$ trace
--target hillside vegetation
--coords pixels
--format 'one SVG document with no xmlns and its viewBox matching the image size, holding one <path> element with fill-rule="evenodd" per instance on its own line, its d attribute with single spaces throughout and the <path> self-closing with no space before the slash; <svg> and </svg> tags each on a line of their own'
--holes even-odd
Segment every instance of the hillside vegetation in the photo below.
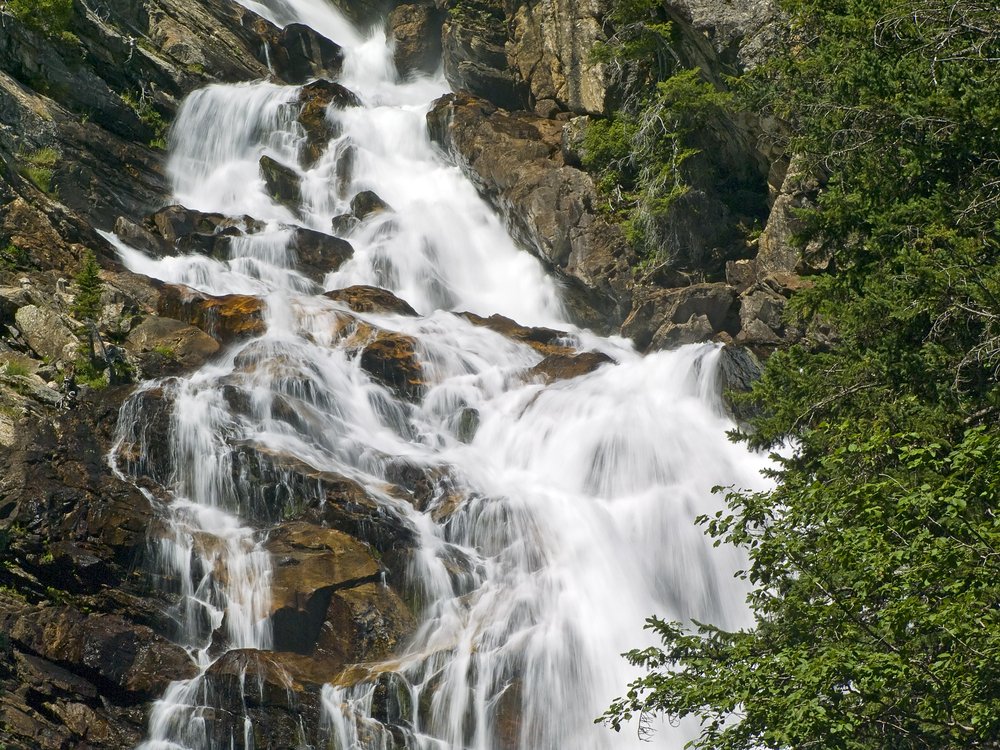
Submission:
<svg viewBox="0 0 1000 750">
<path fill-rule="evenodd" d="M 697 716 L 703 726 L 695 748 L 962 748 L 996 746 L 1000 733 L 1000 528 L 996 513 L 1000 489 L 1000 239 L 1000 18 L 995 3 L 963 0 L 786 0 L 791 28 L 784 51 L 739 84 L 744 101 L 791 124 L 791 147 L 826 184 L 799 240 L 813 252 L 830 255 L 829 271 L 793 299 L 792 310 L 806 327 L 822 323 L 837 332 L 833 342 L 820 347 L 803 343 L 772 356 L 750 397 L 762 411 L 741 439 L 766 450 L 790 441 L 795 453 L 778 461 L 776 490 L 761 495 L 730 491 L 728 512 L 704 520 L 708 534 L 746 549 L 756 629 L 738 632 L 649 620 L 664 646 L 627 655 L 649 671 L 603 717 L 619 730 L 632 718 Z"/>
</svg>

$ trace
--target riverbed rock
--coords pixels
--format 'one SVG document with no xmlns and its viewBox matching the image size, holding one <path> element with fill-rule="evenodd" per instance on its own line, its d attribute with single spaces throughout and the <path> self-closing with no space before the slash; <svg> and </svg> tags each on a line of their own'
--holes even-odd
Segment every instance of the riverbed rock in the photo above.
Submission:
<svg viewBox="0 0 1000 750">
<path fill-rule="evenodd" d="M 578 354 L 552 354 L 546 357 L 528 371 L 528 377 L 537 378 L 548 384 L 561 380 L 567 380 L 591 373 L 604 364 L 615 362 L 610 356 L 600 352 L 585 352 Z"/>
<path fill-rule="evenodd" d="M 387 290 L 376 287 L 364 285 L 357 285 L 349 287 L 325 292 L 327 298 L 344 303 L 353 311 L 363 313 L 390 313 L 399 315 L 416 316 L 416 312 L 406 301 L 399 298 Z"/>
<path fill-rule="evenodd" d="M 268 63 L 278 76 L 289 83 L 300 84 L 314 78 L 337 78 L 342 68 L 344 57 L 341 47 L 306 25 L 295 23 L 289 24 L 280 30 L 276 30 L 268 24 L 257 22 L 255 27 L 269 46 Z"/>
<path fill-rule="evenodd" d="M 361 367 L 377 381 L 389 388 L 401 398 L 413 402 L 419 401 L 425 386 L 423 367 L 417 354 L 418 345 L 416 339 L 404 334 L 384 330 L 376 333 L 373 339 L 363 346 L 360 357 Z"/>
<path fill-rule="evenodd" d="M 317 80 L 309 83 L 301 88 L 299 99 L 301 106 L 298 119 L 306 133 L 305 154 L 304 164 L 308 167 L 314 164 L 324 152 L 329 141 L 337 135 L 337 130 L 327 117 L 327 110 L 331 106 L 341 109 L 360 106 L 361 100 L 355 93 L 338 83 L 325 80 Z"/>
<path fill-rule="evenodd" d="M 521 325 L 511 319 L 499 314 L 484 317 L 468 312 L 459 314 L 472 324 L 487 328 L 518 342 L 528 345 L 545 356 L 554 355 L 570 355 L 574 352 L 569 334 L 553 329 L 542 327 L 530 327 Z"/>
<path fill-rule="evenodd" d="M 336 271 L 353 256 L 354 250 L 349 242 L 335 236 L 297 226 L 293 231 L 289 246 L 295 257 L 294 267 L 316 282 L 321 284 L 327 274 Z"/>
<path fill-rule="evenodd" d="M 175 319 L 195 326 L 222 343 L 262 334 L 266 328 L 264 317 L 265 303 L 261 298 L 249 295 L 235 294 L 216 296 L 208 295 L 182 285 L 167 284 L 161 290 L 157 309 L 161 316 Z"/>
<path fill-rule="evenodd" d="M 629 317 L 622 326 L 622 334 L 633 339 L 639 350 L 673 348 L 685 344 L 703 341 L 722 331 L 735 336 L 740 327 L 734 289 L 725 283 L 708 283 L 673 289 L 654 289 L 638 300 Z"/>
<path fill-rule="evenodd" d="M 269 156 L 265 155 L 260 158 L 259 165 L 268 193 L 273 200 L 289 209 L 293 214 L 297 214 L 301 199 L 301 177 L 294 169 L 279 162 Z"/>
</svg>

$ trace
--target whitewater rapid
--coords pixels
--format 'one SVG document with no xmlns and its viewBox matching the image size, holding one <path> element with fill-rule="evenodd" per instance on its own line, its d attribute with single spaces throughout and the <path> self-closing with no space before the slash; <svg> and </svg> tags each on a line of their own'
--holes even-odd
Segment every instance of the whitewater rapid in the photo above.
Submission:
<svg viewBox="0 0 1000 750">
<path fill-rule="evenodd" d="M 411 524 L 419 543 L 405 576 L 423 603 L 416 631 L 390 664 L 368 666 L 373 674 L 390 673 L 403 711 L 392 731 L 371 716 L 375 682 L 323 688 L 323 741 L 340 750 L 398 746 L 487 750 L 620 750 L 643 746 L 634 731 L 617 734 L 592 722 L 636 675 L 619 654 L 651 643 L 641 626 L 648 615 L 713 622 L 726 627 L 748 626 L 744 585 L 732 575 L 743 564 L 734 550 L 712 547 L 692 520 L 721 506 L 712 486 L 762 487 L 762 459 L 729 442 L 716 376 L 719 350 L 709 345 L 639 356 L 625 339 L 599 337 L 568 322 L 556 284 L 535 258 L 517 246 L 468 180 L 430 143 L 424 119 L 432 101 L 448 89 L 442 76 L 399 81 L 383 30 L 360 33 L 322 0 L 244 1 L 244 5 L 280 24 L 303 22 L 342 45 L 347 59 L 339 82 L 359 95 L 363 106 L 328 111 L 339 132 L 317 163 L 305 168 L 301 156 L 305 136 L 296 119 L 299 88 L 264 82 L 210 86 L 187 97 L 171 132 L 169 170 L 176 202 L 193 209 L 259 219 L 265 230 L 233 241 L 227 261 L 192 255 L 152 258 L 112 237 L 126 265 L 137 272 L 214 295 L 245 293 L 266 299 L 265 334 L 231 347 L 190 377 L 145 384 L 126 407 L 125 425 L 144 424 L 142 390 L 164 389 L 174 409 L 167 439 L 173 469 L 162 479 L 172 498 L 155 565 L 179 596 L 178 639 L 204 671 L 218 658 L 212 634 L 223 629 L 230 648 L 271 649 L 271 562 L 233 467 L 235 444 L 295 457 L 308 467 L 357 479 Z M 413 337 L 427 383 L 418 403 L 406 403 L 367 375 L 337 327 L 346 310 L 296 270 L 290 239 L 295 225 L 331 234 L 332 218 L 348 212 L 353 195 L 373 189 L 392 209 L 366 219 L 348 235 L 355 255 L 322 281 L 324 290 L 364 284 L 386 288 L 413 306 L 418 316 L 350 313 L 372 328 Z M 252 747 L 253 723 L 245 717 L 241 737 L 213 734 L 204 676 L 174 684 L 153 709 L 144 750 Z M 599 351 L 614 360 L 587 375 L 549 384 L 523 376 L 543 355 L 452 313 L 503 314 L 525 325 L 548 326 L 567 332 L 562 343 L 579 351 Z M 443 489 L 424 512 L 383 493 L 389 466 L 397 458 L 445 473 L 464 501 L 445 513 Z M 302 203 L 293 210 L 271 199 L 257 163 L 264 154 L 296 170 L 302 180 Z M 682 748 L 689 730 L 663 725 L 652 740 L 656 747 Z M 295 402 L 301 418 L 294 426 L 273 416 L 277 400 Z M 348 183 L 338 178 L 338 166 L 350 150 L 354 166 Z M 238 413 L 226 395 L 236 386 L 249 396 Z M 463 418 L 475 413 L 475 435 L 463 434 Z M 137 469 L 117 462 L 124 475 Z"/>
</svg>

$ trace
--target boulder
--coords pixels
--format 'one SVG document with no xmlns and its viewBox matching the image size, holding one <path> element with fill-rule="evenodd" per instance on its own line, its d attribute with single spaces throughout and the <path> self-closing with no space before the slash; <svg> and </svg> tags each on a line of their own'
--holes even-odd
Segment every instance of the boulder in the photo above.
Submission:
<svg viewBox="0 0 1000 750">
<path fill-rule="evenodd" d="M 392 210 L 390 206 L 384 201 L 373 191 L 366 190 L 359 193 L 352 198 L 350 206 L 352 215 L 362 221 L 369 216 Z"/>
<path fill-rule="evenodd" d="M 397 297 L 389 291 L 376 287 L 364 285 L 357 285 L 349 287 L 326 292 L 324 296 L 332 300 L 342 302 L 355 312 L 366 313 L 390 313 L 399 315 L 416 316 L 417 312 L 405 301 Z"/>
<path fill-rule="evenodd" d="M 295 227 L 290 243 L 290 249 L 294 252 L 296 259 L 296 268 L 314 281 L 321 284 L 327 274 L 337 270 L 354 255 L 353 246 L 348 241 L 320 232 L 300 227 Z"/>
<path fill-rule="evenodd" d="M 144 372 L 148 376 L 153 372 L 162 373 L 168 369 L 170 363 L 175 363 L 184 369 L 200 367 L 221 348 L 218 341 L 197 327 L 169 318 L 152 315 L 147 317 L 136 327 L 132 329 L 125 341 L 125 348 L 137 358 Z"/>
<path fill-rule="evenodd" d="M 389 13 L 388 20 L 389 36 L 393 44 L 396 69 L 402 77 L 412 73 L 433 74 L 440 64 L 442 48 L 441 44 L 442 26 L 445 15 L 443 10 L 433 5 L 415 4 L 398 5 Z"/>
<path fill-rule="evenodd" d="M 259 165 L 268 193 L 273 200 L 289 209 L 294 214 L 298 213 L 301 200 L 301 178 L 295 170 L 265 155 L 260 158 Z"/>
<path fill-rule="evenodd" d="M 309 83 L 302 87 L 299 96 L 301 107 L 298 119 L 306 133 L 305 154 L 304 164 L 308 167 L 315 163 L 321 156 L 330 140 L 337 136 L 337 130 L 327 117 L 327 109 L 332 106 L 341 109 L 360 106 L 361 100 L 356 94 L 340 84 L 325 80 L 318 80 Z"/>
<path fill-rule="evenodd" d="M 416 339 L 407 335 L 385 330 L 376 332 L 373 340 L 366 343 L 361 351 L 360 362 L 362 368 L 377 381 L 386 386 L 402 399 L 413 402 L 418 401 L 422 395 L 424 387 L 423 367 L 416 353 L 418 346 Z"/>
<path fill-rule="evenodd" d="M 81 342 L 59 314 L 53 310 L 33 305 L 27 305 L 18 309 L 15 314 L 16 325 L 27 343 L 36 354 L 55 363 L 67 363 L 73 361 L 79 354 Z"/>
<path fill-rule="evenodd" d="M 260 298 L 249 295 L 235 294 L 219 296 L 207 295 L 185 286 L 169 284 L 164 286 L 160 293 L 157 309 L 160 316 L 175 319 L 199 328 L 221 343 L 262 334 L 266 329 L 264 318 L 265 302 Z"/>
<path fill-rule="evenodd" d="M 602 352 L 587 352 L 573 355 L 561 354 L 553 354 L 546 357 L 528 371 L 528 377 L 541 379 L 546 383 L 575 378 L 593 372 L 602 365 L 615 362 L 612 358 Z"/>
<path fill-rule="evenodd" d="M 758 410 L 751 404 L 741 402 L 738 397 L 749 392 L 754 384 L 760 377 L 763 371 L 763 365 L 750 348 L 741 346 L 728 345 L 722 348 L 719 366 L 719 376 L 722 393 L 727 409 L 737 422 L 746 422 L 757 414 Z"/>
</svg>

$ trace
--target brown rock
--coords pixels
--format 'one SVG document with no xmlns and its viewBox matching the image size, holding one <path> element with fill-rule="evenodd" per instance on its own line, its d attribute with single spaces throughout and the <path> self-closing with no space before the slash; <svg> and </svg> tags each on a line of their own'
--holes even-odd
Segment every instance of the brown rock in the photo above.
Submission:
<svg viewBox="0 0 1000 750">
<path fill-rule="evenodd" d="M 296 257 L 296 268 L 318 283 L 322 283 L 326 275 L 338 269 L 353 256 L 354 249 L 348 241 L 318 231 L 297 227 L 294 231 L 289 245 Z"/>
<path fill-rule="evenodd" d="M 386 290 L 375 287 L 363 285 L 356 285 L 350 287 L 326 292 L 324 296 L 330 299 L 342 302 L 355 312 L 366 313 L 391 313 L 399 315 L 417 316 L 416 312 L 408 303 Z"/>
<path fill-rule="evenodd" d="M 337 135 L 336 130 L 326 117 L 327 109 L 332 105 L 340 109 L 359 106 L 361 102 L 358 96 L 340 84 L 325 80 L 317 80 L 302 87 L 299 98 L 301 105 L 298 120 L 306 132 L 305 163 L 307 167 L 315 163 L 325 150 L 329 141 Z"/>
<path fill-rule="evenodd" d="M 253 296 L 237 294 L 218 296 L 206 295 L 183 285 L 165 285 L 161 292 L 157 308 L 160 315 L 188 323 L 201 329 L 218 341 L 224 343 L 237 339 L 262 334 L 266 328 L 263 317 L 265 304 L 262 299 Z"/>
<path fill-rule="evenodd" d="M 125 343 L 126 350 L 137 356 L 144 370 L 148 375 L 150 367 L 162 369 L 172 361 L 184 368 L 194 368 L 200 366 L 218 351 L 220 347 L 219 342 L 197 327 L 169 318 L 154 316 L 147 317 L 129 333 Z M 159 362 L 157 357 L 165 361 Z"/>
<path fill-rule="evenodd" d="M 401 77 L 416 72 L 431 74 L 436 70 L 441 60 L 441 29 L 445 14 L 442 9 L 431 5 L 414 5 L 408 4 L 398 6 L 389 13 L 388 20 L 389 34 L 394 44 L 394 62 Z"/>
<path fill-rule="evenodd" d="M 575 378 L 592 372 L 602 365 L 608 363 L 614 363 L 613 359 L 607 355 L 599 352 L 587 352 L 573 355 L 561 354 L 553 354 L 548 356 L 528 371 L 529 377 L 542 379 L 546 383 Z"/>
<path fill-rule="evenodd" d="M 474 325 L 488 328 L 509 338 L 527 345 L 546 356 L 554 354 L 571 355 L 574 351 L 573 347 L 563 342 L 570 338 L 567 333 L 543 327 L 529 327 L 523 326 L 510 319 L 498 314 L 485 318 L 469 312 L 458 313 Z"/>
<path fill-rule="evenodd" d="M 258 23 L 257 28 L 269 48 L 269 63 L 277 75 L 289 83 L 301 84 L 312 78 L 336 78 L 340 73 L 343 63 L 343 52 L 340 46 L 303 24 L 293 23 L 279 30 L 266 23 Z"/>
<path fill-rule="evenodd" d="M 390 331 L 380 331 L 375 334 L 375 338 L 365 345 L 361 354 L 361 367 L 375 379 L 392 390 L 401 398 L 414 402 L 421 397 L 424 385 L 422 365 L 417 356 L 417 340 L 410 336 Z"/>
<path fill-rule="evenodd" d="M 172 680 L 191 678 L 198 670 L 185 651 L 155 633 L 147 627 L 133 624 L 118 615 L 85 616 L 70 607 L 41 607 L 18 616 L 10 626 L 9 635 L 12 641 L 46 659 L 88 671 L 124 690 L 143 698 L 159 697 Z"/>
</svg>

